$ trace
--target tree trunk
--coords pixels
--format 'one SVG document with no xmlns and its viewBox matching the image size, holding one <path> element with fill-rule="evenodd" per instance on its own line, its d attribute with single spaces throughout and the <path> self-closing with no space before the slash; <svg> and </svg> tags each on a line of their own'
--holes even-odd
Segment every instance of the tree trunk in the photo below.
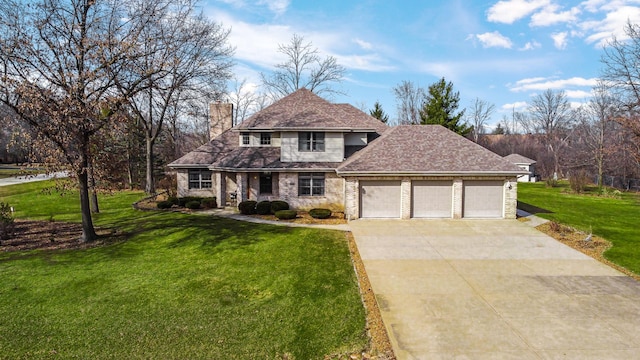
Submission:
<svg viewBox="0 0 640 360">
<path fill-rule="evenodd" d="M 154 157 L 153 150 L 153 141 L 147 136 L 146 143 L 146 177 L 145 192 L 148 194 L 153 194 L 155 191 L 153 168 Z"/>
<path fill-rule="evenodd" d="M 97 234 L 96 234 L 92 220 L 89 197 L 89 188 L 88 175 L 86 171 L 81 171 L 77 174 L 78 178 L 80 195 L 81 212 L 82 216 L 82 233 L 81 242 L 91 242 L 97 239 Z"/>
<path fill-rule="evenodd" d="M 99 213 L 99 207 L 97 193 L 95 185 L 95 179 L 93 174 L 93 170 L 92 166 L 90 167 L 89 167 L 87 172 L 89 184 L 90 194 L 90 202 L 91 212 L 94 213 Z"/>
</svg>

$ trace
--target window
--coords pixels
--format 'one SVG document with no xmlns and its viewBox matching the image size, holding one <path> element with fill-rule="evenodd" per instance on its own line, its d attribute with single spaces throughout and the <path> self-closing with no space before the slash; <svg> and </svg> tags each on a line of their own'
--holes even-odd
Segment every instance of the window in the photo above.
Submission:
<svg viewBox="0 0 640 360">
<path fill-rule="evenodd" d="M 208 189 L 212 188 L 212 173 L 210 170 L 200 169 L 192 169 L 194 170 L 189 170 L 188 174 L 189 184 L 189 189 Z"/>
<path fill-rule="evenodd" d="M 325 134 L 321 132 L 299 132 L 298 137 L 299 151 L 312 151 L 323 152 L 325 149 Z"/>
<path fill-rule="evenodd" d="M 298 196 L 324 196 L 325 188 L 325 178 L 324 173 L 300 173 L 298 179 Z"/>
<path fill-rule="evenodd" d="M 260 144 L 263 145 L 271 145 L 271 133 L 261 133 L 260 136 Z"/>
<path fill-rule="evenodd" d="M 242 145 L 250 145 L 250 134 L 248 133 L 242 133 Z"/>
<path fill-rule="evenodd" d="M 259 180 L 259 186 L 260 194 L 272 194 L 272 178 L 271 174 L 261 174 Z"/>
</svg>

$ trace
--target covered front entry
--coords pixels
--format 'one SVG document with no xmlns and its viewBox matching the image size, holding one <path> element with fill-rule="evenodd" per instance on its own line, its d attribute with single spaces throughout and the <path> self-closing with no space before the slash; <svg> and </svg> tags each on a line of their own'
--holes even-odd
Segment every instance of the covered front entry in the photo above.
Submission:
<svg viewBox="0 0 640 360">
<path fill-rule="evenodd" d="M 361 212 L 360 217 L 365 218 L 401 218 L 401 182 L 392 180 L 370 180 L 368 181 L 360 181 L 360 206 Z"/>
<path fill-rule="evenodd" d="M 411 217 L 416 218 L 452 218 L 453 210 L 452 204 L 453 200 L 453 188 L 451 180 L 439 180 L 435 181 L 415 180 L 412 183 L 412 210 Z"/>
<path fill-rule="evenodd" d="M 504 182 L 501 180 L 465 180 L 463 187 L 463 217 L 468 218 L 503 218 L 504 196 Z"/>
</svg>

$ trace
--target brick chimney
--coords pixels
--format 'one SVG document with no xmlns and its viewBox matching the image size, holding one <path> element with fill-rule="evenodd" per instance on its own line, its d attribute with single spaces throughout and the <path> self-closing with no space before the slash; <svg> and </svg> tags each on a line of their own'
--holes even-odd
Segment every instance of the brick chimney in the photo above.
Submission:
<svg viewBox="0 0 640 360">
<path fill-rule="evenodd" d="M 210 109 L 209 113 L 210 119 L 210 139 L 213 140 L 214 139 L 233 126 L 233 104 L 229 103 L 224 103 L 216 102 L 210 104 Z"/>
</svg>

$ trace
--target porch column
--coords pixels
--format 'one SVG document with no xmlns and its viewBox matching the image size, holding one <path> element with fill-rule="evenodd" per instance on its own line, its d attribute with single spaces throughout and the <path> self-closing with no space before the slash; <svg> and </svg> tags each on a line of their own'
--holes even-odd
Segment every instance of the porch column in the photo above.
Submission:
<svg viewBox="0 0 640 360">
<path fill-rule="evenodd" d="M 226 205 L 227 196 L 226 177 L 226 173 L 222 172 L 215 172 L 215 181 L 217 185 L 216 192 L 216 196 L 217 200 L 218 208 L 224 208 Z"/>
<path fill-rule="evenodd" d="M 248 200 L 248 174 L 246 173 L 237 173 L 236 176 L 237 188 L 238 186 L 237 194 L 237 198 L 239 202 L 246 201 Z"/>
<path fill-rule="evenodd" d="M 453 218 L 458 219 L 462 218 L 463 214 L 463 180 L 458 178 L 453 180 Z"/>
</svg>

